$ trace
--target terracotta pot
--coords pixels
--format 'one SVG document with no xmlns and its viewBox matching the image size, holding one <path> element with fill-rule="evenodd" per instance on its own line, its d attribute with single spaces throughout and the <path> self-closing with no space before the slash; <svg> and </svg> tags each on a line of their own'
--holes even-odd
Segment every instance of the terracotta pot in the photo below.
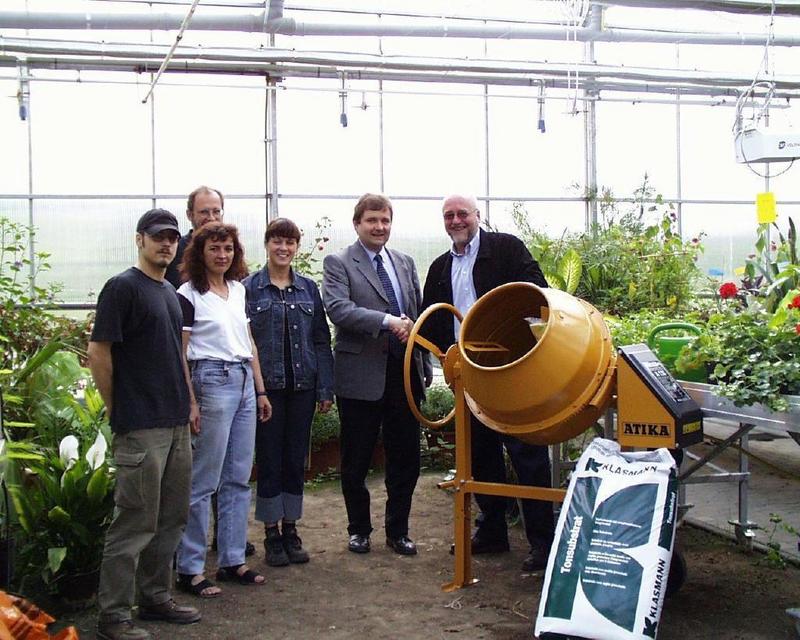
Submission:
<svg viewBox="0 0 800 640">
<path fill-rule="evenodd" d="M 321 444 L 318 450 L 314 450 L 310 451 L 309 458 L 304 476 L 306 480 L 310 480 L 320 474 L 325 473 L 332 469 L 339 472 L 341 457 L 339 439 L 332 439 Z M 374 451 L 371 466 L 374 469 L 383 469 L 385 466 L 385 454 L 382 442 L 379 438 Z"/>
</svg>

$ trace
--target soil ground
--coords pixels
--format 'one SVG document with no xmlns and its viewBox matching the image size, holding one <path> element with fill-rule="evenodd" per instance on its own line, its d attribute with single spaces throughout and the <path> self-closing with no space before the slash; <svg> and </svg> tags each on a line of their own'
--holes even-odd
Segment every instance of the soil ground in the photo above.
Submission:
<svg viewBox="0 0 800 640">
<path fill-rule="evenodd" d="M 415 494 L 410 531 L 420 550 L 416 557 L 400 557 L 385 547 L 381 528 L 372 533 L 373 552 L 360 556 L 346 551 L 346 516 L 338 485 L 332 481 L 307 491 L 305 514 L 299 531 L 311 556 L 310 564 L 270 569 L 263 564 L 262 531 L 257 523 L 252 524 L 249 537 L 259 548 L 250 565 L 267 575 L 267 584 L 259 588 L 225 584 L 223 597 L 202 601 L 180 593 L 177 600 L 201 607 L 203 622 L 183 627 L 142 622 L 157 638 L 181 640 L 319 639 L 486 639 L 507 640 L 532 638 L 544 573 L 524 573 L 519 570 L 526 551 L 521 527 L 512 528 L 512 553 L 475 557 L 473 566 L 478 585 L 446 594 L 439 587 L 452 578 L 453 563 L 448 551 L 452 536 L 452 498 L 435 486 L 441 474 L 429 473 L 422 476 Z M 762 553 L 747 554 L 726 539 L 686 525 L 678 530 L 678 540 L 689 570 L 684 586 L 666 602 L 658 635 L 659 640 L 770 640 L 796 638 L 793 626 L 784 609 L 800 605 L 800 571 L 796 568 L 776 569 L 768 566 Z M 384 493 L 381 473 L 370 476 L 374 523 L 382 521 Z M 82 638 L 94 638 L 95 611 L 61 618 L 77 625 Z M 215 556 L 209 553 L 208 566 L 215 567 Z"/>
</svg>

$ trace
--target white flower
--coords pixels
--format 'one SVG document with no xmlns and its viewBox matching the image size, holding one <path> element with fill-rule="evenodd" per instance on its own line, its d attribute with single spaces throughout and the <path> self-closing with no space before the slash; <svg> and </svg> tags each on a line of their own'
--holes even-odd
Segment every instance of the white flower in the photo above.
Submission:
<svg viewBox="0 0 800 640">
<path fill-rule="evenodd" d="M 107 449 L 107 443 L 102 433 L 98 431 L 95 441 L 86 454 L 86 459 L 92 470 L 98 469 L 105 461 Z"/>
<path fill-rule="evenodd" d="M 73 435 L 66 435 L 61 441 L 59 447 L 59 456 L 67 471 L 73 467 L 79 456 L 79 443 L 77 438 Z"/>
</svg>

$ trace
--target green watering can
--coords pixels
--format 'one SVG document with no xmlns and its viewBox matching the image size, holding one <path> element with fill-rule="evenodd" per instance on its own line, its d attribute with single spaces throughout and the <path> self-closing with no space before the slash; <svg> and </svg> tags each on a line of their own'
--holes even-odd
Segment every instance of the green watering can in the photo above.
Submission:
<svg viewBox="0 0 800 640">
<path fill-rule="evenodd" d="M 675 362 L 682 348 L 686 345 L 693 343 L 703 331 L 694 324 L 682 322 L 671 322 L 661 324 L 655 327 L 648 336 L 647 343 L 666 367 L 681 380 L 707 383 L 707 374 L 704 367 L 695 368 L 679 374 L 675 369 Z M 694 335 L 672 336 L 657 336 L 658 334 L 669 330 L 682 330 Z"/>
</svg>

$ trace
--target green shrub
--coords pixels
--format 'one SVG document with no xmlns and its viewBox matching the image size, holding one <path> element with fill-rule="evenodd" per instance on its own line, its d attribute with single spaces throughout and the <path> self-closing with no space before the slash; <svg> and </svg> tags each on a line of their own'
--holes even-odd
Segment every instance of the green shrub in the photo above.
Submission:
<svg viewBox="0 0 800 640">
<path fill-rule="evenodd" d="M 440 420 L 453 410 L 454 406 L 454 395 L 450 388 L 445 384 L 435 384 L 426 390 L 426 396 L 421 406 L 421 412 L 429 419 L 433 421 Z M 444 427 L 450 429 L 454 429 L 454 419 Z"/>
<path fill-rule="evenodd" d="M 338 412 L 335 404 L 328 413 L 315 412 L 311 428 L 311 451 L 318 451 L 325 442 L 338 439 L 340 434 L 340 425 Z"/>
<path fill-rule="evenodd" d="M 660 194 L 656 194 L 645 175 L 642 186 L 635 191 L 632 205 L 624 210 L 610 191 L 605 190 L 599 198 L 601 218 L 588 232 L 570 234 L 565 231 L 558 240 L 552 240 L 544 233 L 535 229 L 528 223 L 527 214 L 519 204 L 515 205 L 514 218 L 519 234 L 553 285 L 571 292 L 609 314 L 622 316 L 646 309 L 664 309 L 671 313 L 685 308 L 693 298 L 702 276 L 696 265 L 697 256 L 702 252 L 702 235 L 684 242 L 676 229 L 676 215 L 671 204 L 664 203 Z M 576 288 L 567 284 L 577 276 L 580 280 Z"/>
</svg>

